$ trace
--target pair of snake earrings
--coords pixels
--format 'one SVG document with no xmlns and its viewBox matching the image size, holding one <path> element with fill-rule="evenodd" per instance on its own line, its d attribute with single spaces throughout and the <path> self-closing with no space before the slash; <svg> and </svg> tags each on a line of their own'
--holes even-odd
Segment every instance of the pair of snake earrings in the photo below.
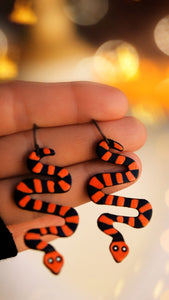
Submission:
<svg viewBox="0 0 169 300">
<path fill-rule="evenodd" d="M 36 141 L 36 125 L 34 125 L 34 138 L 35 150 L 28 155 L 27 164 L 28 169 L 35 175 L 31 178 L 27 178 L 21 181 L 16 187 L 14 196 L 16 204 L 22 209 L 59 216 L 63 218 L 65 223 L 61 226 L 51 226 L 32 229 L 27 232 L 24 237 L 25 244 L 32 249 L 44 251 L 44 263 L 49 270 L 55 274 L 59 274 L 64 262 L 63 256 L 50 244 L 43 240 L 43 236 L 51 234 L 60 237 L 68 237 L 72 235 L 77 228 L 79 221 L 79 217 L 77 212 L 74 208 L 67 206 L 63 206 L 31 198 L 31 194 L 64 193 L 70 190 L 72 181 L 71 176 L 67 169 L 62 167 L 51 165 L 42 164 L 41 159 L 46 156 L 50 156 L 55 154 L 54 150 L 49 148 L 40 148 Z M 127 169 L 122 172 L 104 173 L 96 174 L 89 179 L 87 186 L 87 191 L 90 199 L 96 204 L 131 208 L 137 210 L 138 214 L 136 217 L 131 217 L 105 213 L 99 216 L 97 223 L 101 231 L 111 237 L 112 241 L 110 245 L 110 251 L 115 261 L 119 263 L 128 255 L 129 249 L 122 235 L 114 226 L 115 222 L 124 223 L 135 228 L 145 227 L 150 221 L 152 214 L 152 208 L 150 203 L 144 199 L 136 199 L 107 194 L 103 190 L 104 188 L 122 184 L 135 181 L 139 173 L 138 165 L 133 159 L 120 153 L 124 150 L 122 145 L 117 142 L 107 138 L 102 132 L 95 120 L 92 120 L 104 138 L 97 144 L 96 149 L 97 156 L 103 161 L 115 165 L 123 166 Z M 114 152 L 109 150 L 111 149 L 117 150 Z"/>
</svg>

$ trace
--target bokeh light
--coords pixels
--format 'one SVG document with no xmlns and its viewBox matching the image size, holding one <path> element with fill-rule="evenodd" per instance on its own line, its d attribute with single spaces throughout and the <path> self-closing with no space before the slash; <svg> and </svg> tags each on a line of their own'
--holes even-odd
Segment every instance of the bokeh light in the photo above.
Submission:
<svg viewBox="0 0 169 300">
<path fill-rule="evenodd" d="M 165 79 L 160 82 L 159 83 L 156 87 L 155 91 L 156 95 L 160 100 L 161 104 L 164 109 L 168 109 L 169 107 L 169 78 L 167 78 Z"/>
<path fill-rule="evenodd" d="M 117 298 L 118 298 L 118 297 L 121 293 L 124 287 L 125 283 L 124 279 L 120 279 L 116 284 L 114 291 L 114 297 Z"/>
<path fill-rule="evenodd" d="M 118 40 L 110 40 L 103 44 L 97 51 L 94 58 L 94 71 L 97 77 L 103 82 L 112 85 L 121 82 L 128 81 L 134 78 L 137 74 L 138 69 L 139 65 L 139 57 L 137 52 L 135 48 L 130 44 L 124 41 Z"/>
<path fill-rule="evenodd" d="M 164 284 L 163 280 L 159 280 L 156 285 L 154 289 L 153 297 L 154 296 L 153 298 L 155 299 L 159 299 L 158 298 L 160 295 L 163 289 L 164 285 Z"/>
<path fill-rule="evenodd" d="M 148 125 L 153 125 L 157 120 L 158 122 L 158 117 L 157 110 L 159 114 L 159 110 L 155 108 L 151 107 L 152 106 L 148 104 L 150 103 L 136 103 L 137 104 L 132 105 L 131 110 L 133 116 L 139 119 L 143 122 Z M 137 100 L 135 101 L 137 102 Z"/>
<path fill-rule="evenodd" d="M 165 162 L 164 163 L 166 166 L 167 169 L 169 166 L 169 155 L 168 157 L 169 149 L 169 133 L 166 129 L 166 131 L 162 132 L 157 136 L 156 141 L 155 149 L 156 153 L 160 159 L 161 162 Z M 165 193 L 165 201 L 168 206 L 169 206 L 169 191 L 168 189 Z"/>
<path fill-rule="evenodd" d="M 165 201 L 168 207 L 169 207 L 169 189 L 166 191 L 166 193 L 165 193 Z M 160 141 L 163 142 L 163 141 Z M 167 149 L 167 150 L 169 150 Z M 161 154 L 161 152 L 160 153 Z M 167 148 L 167 147 L 166 148 Z M 168 152 L 168 151 L 167 152 Z"/>
<path fill-rule="evenodd" d="M 66 6 L 65 7 L 65 11 L 68 17 L 75 23 L 79 25 L 87 26 L 96 24 L 97 23 L 105 16 L 108 10 L 109 4 L 108 5 L 108 0 L 81 0 L 69 0 Z"/>
<path fill-rule="evenodd" d="M 166 274 L 169 274 L 169 261 L 168 261 L 165 266 L 165 270 Z"/>
<path fill-rule="evenodd" d="M 7 38 L 4 32 L 0 29 L 0 57 L 2 57 L 6 55 L 7 53 L 8 45 Z"/>
<path fill-rule="evenodd" d="M 165 17 L 169 12 L 161 13 L 160 8 L 164 5 L 159 0 L 159 13 L 157 7 L 157 15 L 152 8 L 158 5 L 158 1 L 130 0 L 39 0 L 14 0 L 1 2 L 16 2 L 9 19 L 17 24 L 34 25 L 32 26 L 19 26 L 8 21 L 9 31 L 0 31 L 0 79 L 17 78 L 17 66 L 13 46 L 21 49 L 18 58 L 19 80 L 55 82 L 78 80 L 95 81 L 115 86 L 124 92 L 129 100 L 129 115 L 133 115 L 148 125 L 148 140 L 144 148 L 139 150 L 140 156 L 143 163 L 143 173 L 138 184 L 132 186 L 128 191 L 124 191 L 124 196 L 135 196 L 148 198 L 154 207 L 154 222 L 144 231 L 139 233 L 140 237 L 136 243 L 137 233 L 129 228 L 124 228 L 125 236 L 134 246 L 127 261 L 120 265 L 112 261 L 108 248 L 103 251 L 104 246 L 102 233 L 96 232 L 98 212 L 104 208 L 99 207 L 95 208 L 90 203 L 80 208 L 81 226 L 78 236 L 70 240 L 70 245 L 63 247 L 67 258 L 65 273 L 56 279 L 46 272 L 41 264 L 38 253 L 23 254 L 10 262 L 2 262 L 2 270 L 1 297 L 7 300 L 6 294 L 12 300 L 12 293 L 15 300 L 21 298 L 27 300 L 53 298 L 57 296 L 62 299 L 91 299 L 96 300 L 111 299 L 146 299 L 169 300 L 169 290 L 168 280 L 169 272 L 169 232 L 167 220 L 169 201 L 168 151 L 169 147 L 168 124 L 163 123 L 165 112 L 169 111 L 169 66 L 168 62 L 169 48 L 169 16 Z M 27 262 L 28 269 L 26 274 L 31 274 L 28 286 L 23 262 Z M 86 214 L 89 220 L 87 226 L 91 229 L 86 228 Z M 15 288 L 20 280 L 20 287 Z M 5 289 L 8 281 L 9 289 Z M 166 192 L 164 201 L 164 190 Z"/>
<path fill-rule="evenodd" d="M 0 58 L 0 80 L 6 80 L 16 78 L 16 77 L 18 73 L 18 68 L 16 63 L 12 61 L 7 57 L 3 57 L 5 58 Z"/>
<path fill-rule="evenodd" d="M 32 9 L 32 1 L 28 0 L 29 1 L 20 0 L 16 0 L 14 6 L 13 10 L 10 15 L 9 18 L 10 21 L 15 23 L 27 25 L 31 25 L 36 23 L 37 19 L 37 18 L 33 10 Z"/>
<path fill-rule="evenodd" d="M 134 266 L 133 271 L 136 273 L 140 271 L 142 266 L 142 262 L 140 261 L 136 261 L 135 265 Z"/>
<path fill-rule="evenodd" d="M 160 241 L 161 246 L 165 252 L 169 253 L 169 229 L 168 229 L 164 231 L 161 236 Z"/>
<path fill-rule="evenodd" d="M 169 55 L 169 15 L 159 21 L 156 26 L 154 32 L 154 38 L 157 46 L 161 51 L 167 55 Z"/>
<path fill-rule="evenodd" d="M 102 77 L 96 74 L 100 82 L 107 83 L 113 86 L 114 85 L 118 88 L 124 91 L 128 98 L 133 115 L 141 120 L 146 124 L 151 125 L 159 121 L 165 117 L 164 109 L 169 110 L 168 91 L 167 85 L 165 85 L 166 89 L 162 87 L 157 89 L 158 86 L 162 80 L 165 72 L 166 75 L 167 67 L 163 65 L 154 62 L 153 60 L 140 57 L 139 61 L 139 65 L 136 72 L 134 76 L 127 80 L 122 79 L 118 81 L 111 82 L 109 79 L 110 76 L 108 72 L 102 72 Z M 128 72 L 127 69 L 126 67 L 126 72 Z"/>
<path fill-rule="evenodd" d="M 169 298 L 169 290 L 166 290 L 160 298 L 160 300 L 168 300 Z"/>
<path fill-rule="evenodd" d="M 12 79 L 16 77 L 18 73 L 18 69 L 17 64 L 8 57 L 8 42 L 7 37 L 4 31 L 0 29 L 0 80 L 5 80 Z"/>
<path fill-rule="evenodd" d="M 152 60 L 139 57 L 136 49 L 131 45 L 129 43 L 117 40 L 119 41 L 109 41 L 105 43 L 98 49 L 94 58 L 93 68 L 95 77 L 98 81 L 107 84 L 114 86 L 114 85 L 125 92 L 130 102 L 133 115 L 147 124 L 151 125 L 157 122 L 164 117 L 164 109 L 169 109 L 168 93 L 169 89 L 168 81 L 161 81 L 163 73 L 158 66 Z M 165 73 L 167 75 L 167 69 Z M 162 64 L 161 68 L 163 68 Z"/>
</svg>

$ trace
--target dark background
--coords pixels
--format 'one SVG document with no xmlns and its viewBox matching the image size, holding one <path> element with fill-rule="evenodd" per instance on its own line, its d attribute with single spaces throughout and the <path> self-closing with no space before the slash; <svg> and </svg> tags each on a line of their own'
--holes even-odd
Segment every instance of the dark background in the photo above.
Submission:
<svg viewBox="0 0 169 300">
<path fill-rule="evenodd" d="M 77 29 L 84 39 L 97 46 L 110 39 L 119 39 L 126 40 L 137 48 L 141 54 L 148 56 L 158 56 L 163 55 L 156 46 L 154 41 L 153 34 L 154 28 L 158 21 L 162 18 L 169 14 L 169 0 L 142 0 L 138 1 L 130 0 L 109 0 L 109 8 L 108 12 L 104 18 L 99 22 L 95 25 L 85 26 L 81 26 L 77 25 Z M 0 25 L 6 24 L 15 34 L 20 40 L 27 36 L 29 30 L 29 26 L 23 26 L 15 24 L 11 24 L 8 20 L 8 16 L 12 10 L 14 4 L 14 0 L 0 0 Z M 66 0 L 70 3 L 74 3 L 78 2 L 78 0 Z"/>
</svg>

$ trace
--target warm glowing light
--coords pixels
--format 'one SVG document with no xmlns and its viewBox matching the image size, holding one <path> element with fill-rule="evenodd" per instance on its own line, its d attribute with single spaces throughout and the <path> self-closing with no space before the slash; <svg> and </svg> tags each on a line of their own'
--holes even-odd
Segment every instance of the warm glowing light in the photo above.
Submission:
<svg viewBox="0 0 169 300">
<path fill-rule="evenodd" d="M 168 189 L 165 194 L 165 201 L 168 207 L 169 205 L 169 189 Z M 166 148 L 167 148 L 167 147 L 166 146 Z M 168 151 L 167 150 L 167 152 L 168 152 Z M 167 156 L 167 158 L 168 158 L 168 157 Z"/>
<path fill-rule="evenodd" d="M 128 98 L 130 102 L 133 114 L 145 123 L 150 125 L 161 120 L 165 118 L 164 108 L 168 110 L 169 108 L 169 101 L 167 101 L 168 95 L 166 86 L 166 92 L 162 87 L 161 95 L 163 91 L 164 98 L 166 101 L 164 102 L 163 98 L 160 96 L 159 91 L 157 93 L 157 88 L 162 79 L 163 74 L 166 74 L 167 67 L 159 63 L 159 65 L 151 60 L 140 58 L 139 65 L 139 69 L 136 75 L 132 80 L 121 82 L 116 82 L 115 86 L 124 91 Z"/>
<path fill-rule="evenodd" d="M 164 293 L 160 298 L 160 300 L 168 300 L 169 298 L 169 290 L 165 291 Z"/>
<path fill-rule="evenodd" d="M 136 49 L 126 42 L 118 41 L 108 41 L 99 48 L 96 53 L 93 60 L 93 73 L 97 81 L 114 86 L 124 91 L 130 102 L 133 114 L 135 116 L 147 124 L 151 125 L 165 118 L 165 110 L 169 110 L 169 102 L 168 98 L 169 92 L 169 69 L 166 64 L 156 61 L 155 63 L 152 59 L 139 58 Z M 168 75 L 168 79 L 163 79 Z"/>
<path fill-rule="evenodd" d="M 166 17 L 159 21 L 155 28 L 154 33 L 154 37 L 157 47 L 164 53 L 168 55 L 169 55 L 169 16 L 166 16 Z"/>
<path fill-rule="evenodd" d="M 163 249 L 165 251 L 169 253 L 169 229 L 168 229 L 166 230 L 165 230 L 161 236 L 160 241 L 161 246 Z"/>
<path fill-rule="evenodd" d="M 93 25 L 99 22 L 106 14 L 108 10 L 109 4 L 108 5 L 108 0 L 82 0 L 76 1 L 78 0 L 73 0 L 68 4 L 66 5 L 65 10 L 66 13 L 69 18 L 75 23 L 80 25 L 84 25 L 88 26 L 89 25 Z"/>
<path fill-rule="evenodd" d="M 169 260 L 166 264 L 165 268 L 166 274 L 169 274 Z M 169 298 L 168 297 L 168 299 L 169 299 Z"/>
<path fill-rule="evenodd" d="M 113 40 L 105 43 L 98 49 L 94 58 L 94 70 L 98 78 L 103 82 L 109 84 L 115 84 L 115 83 L 128 81 L 136 77 L 138 69 L 139 63 L 139 58 L 136 49 L 131 45 L 123 41 L 118 40 L 114 41 Z"/>
<path fill-rule="evenodd" d="M 1 29 L 0 32 L 0 57 L 2 57 L 6 55 L 7 54 L 8 44 L 7 39 L 5 34 Z"/>
<path fill-rule="evenodd" d="M 135 273 L 139 272 L 141 268 L 142 264 L 140 261 L 137 261 L 135 264 L 133 269 Z"/>
<path fill-rule="evenodd" d="M 37 20 L 37 18 L 31 7 L 32 4 L 30 0 L 26 1 L 20 0 L 16 0 L 15 5 L 14 3 L 14 8 L 12 12 L 9 17 L 10 21 L 21 24 L 30 25 L 35 24 Z"/>
<path fill-rule="evenodd" d="M 161 280 L 159 280 L 155 287 L 154 292 L 154 299 L 157 299 L 160 295 L 162 291 L 164 286 L 164 282 Z"/>
<path fill-rule="evenodd" d="M 132 105 L 131 109 L 133 116 L 141 120 L 146 124 L 149 125 L 153 125 L 156 121 L 157 123 L 160 111 L 160 107 L 158 105 L 154 105 L 152 100 L 150 97 L 148 102 L 147 100 L 147 103 L 141 103 L 141 100 L 137 105 L 137 103 Z M 161 114 L 162 116 L 162 111 Z"/>
<path fill-rule="evenodd" d="M 162 80 L 157 86 L 155 90 L 155 92 L 157 96 L 160 100 L 161 104 L 164 108 L 164 109 L 169 108 L 169 78 Z"/>
<path fill-rule="evenodd" d="M 0 80 L 4 80 L 16 78 L 18 72 L 18 68 L 16 64 L 8 58 L 7 54 L 8 50 L 8 42 L 7 38 L 5 34 L 1 29 L 0 31 Z"/>
<path fill-rule="evenodd" d="M 165 165 L 167 165 L 169 160 L 168 159 L 169 140 L 169 134 L 167 130 L 163 130 L 165 131 L 159 133 L 156 140 L 155 149 L 156 153 L 160 159 L 161 163 Z M 168 189 L 165 193 L 165 201 L 168 206 L 169 206 L 169 191 Z"/>
<path fill-rule="evenodd" d="M 169 69 L 167 63 L 150 59 L 138 58 L 137 50 L 127 43 L 123 43 L 119 41 L 109 41 L 101 46 L 96 53 L 93 60 L 93 74 L 97 81 L 114 86 L 124 91 L 128 98 L 134 115 L 145 123 L 151 125 L 167 118 L 166 112 L 169 111 Z"/>
<path fill-rule="evenodd" d="M 114 290 L 114 296 L 117 298 L 121 293 L 123 289 L 124 285 L 124 279 L 120 279 L 117 283 L 116 286 Z"/>
<path fill-rule="evenodd" d="M 6 80 L 16 78 L 16 77 L 18 73 L 18 68 L 16 64 L 17 63 L 12 62 L 9 58 L 5 57 L 1 58 L 0 59 L 0 80 Z"/>
<path fill-rule="evenodd" d="M 80 60 L 77 65 L 75 69 L 74 67 L 76 79 L 77 77 L 79 81 L 80 80 L 85 81 L 83 80 L 89 81 L 93 81 L 93 73 L 92 75 L 93 69 L 93 57 L 87 57 L 85 58 Z"/>
<path fill-rule="evenodd" d="M 126 77 L 128 79 L 132 78 L 136 73 L 138 66 L 138 59 L 136 62 L 136 57 L 134 53 L 133 54 L 133 49 L 132 49 L 127 46 L 122 45 L 124 46 L 117 48 L 117 55 L 119 62 L 120 67 L 122 71 Z"/>
</svg>

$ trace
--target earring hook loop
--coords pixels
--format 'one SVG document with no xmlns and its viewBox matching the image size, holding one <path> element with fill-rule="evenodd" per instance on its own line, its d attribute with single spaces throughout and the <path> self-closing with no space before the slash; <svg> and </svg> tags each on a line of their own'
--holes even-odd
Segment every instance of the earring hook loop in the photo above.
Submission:
<svg viewBox="0 0 169 300">
<path fill-rule="evenodd" d="M 34 122 L 33 127 L 33 131 L 34 145 L 36 152 L 36 153 L 39 157 L 39 149 L 40 149 L 38 144 L 37 143 L 36 131 L 38 127 Z"/>
<path fill-rule="evenodd" d="M 110 145 L 109 141 L 102 131 L 97 122 L 95 121 L 97 120 L 92 119 L 92 121 L 95 125 L 98 130 L 104 139 L 107 143 L 109 145 Z"/>
</svg>

